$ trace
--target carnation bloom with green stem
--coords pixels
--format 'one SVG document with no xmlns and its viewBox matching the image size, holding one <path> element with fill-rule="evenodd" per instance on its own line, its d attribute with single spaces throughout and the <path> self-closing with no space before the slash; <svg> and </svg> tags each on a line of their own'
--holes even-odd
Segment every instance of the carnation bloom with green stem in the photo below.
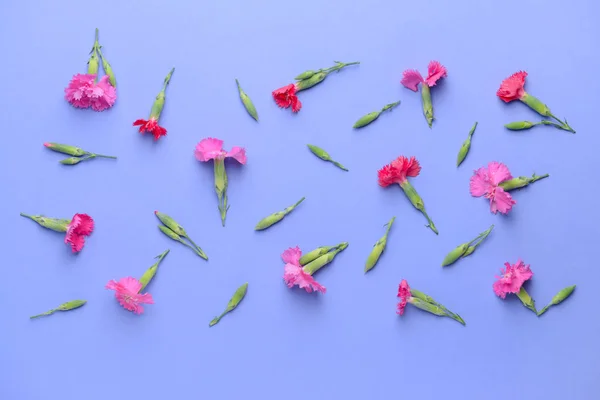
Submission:
<svg viewBox="0 0 600 400">
<path fill-rule="evenodd" d="M 218 206 L 220 213 L 223 227 L 225 225 L 226 213 L 229 208 L 227 194 L 228 180 L 225 168 L 225 161 L 228 157 L 234 159 L 244 166 L 247 160 L 245 149 L 240 147 L 235 146 L 228 152 L 223 149 L 223 140 L 212 138 L 205 138 L 198 143 L 195 150 L 195 155 L 198 160 L 202 162 L 214 161 L 214 182 L 219 204 Z"/>
<path fill-rule="evenodd" d="M 306 71 L 299 75 L 295 78 L 297 82 L 289 84 L 273 91 L 272 94 L 274 100 L 280 108 L 291 108 L 294 113 L 300 111 L 302 104 L 297 96 L 297 92 L 308 89 L 322 82 L 331 72 L 338 71 L 347 66 L 352 65 L 360 64 L 360 62 L 355 62 L 345 63 L 338 61 L 333 61 L 337 64 L 332 67 L 324 69 Z"/>
<path fill-rule="evenodd" d="M 100 46 L 98 42 L 98 28 L 96 32 L 95 40 L 88 63 L 88 67 L 87 74 L 75 74 L 65 90 L 65 99 L 72 105 L 77 108 L 91 108 L 96 111 L 103 111 L 113 106 L 117 98 L 115 86 L 111 85 L 109 75 L 105 75 L 97 82 L 100 58 L 99 56 Z"/>
<path fill-rule="evenodd" d="M 507 103 L 516 100 L 521 101 L 542 116 L 552 118 L 559 124 L 548 121 L 544 121 L 535 124 L 524 121 L 517 126 L 516 123 L 508 124 L 507 128 L 515 130 L 528 129 L 535 125 L 543 124 L 546 125 L 552 125 L 560 129 L 574 133 L 576 133 L 568 124 L 566 119 L 563 121 L 557 118 L 544 103 L 524 90 L 525 79 L 529 74 L 524 71 L 520 71 L 513 74 L 502 82 L 496 94 L 502 100 Z"/>
<path fill-rule="evenodd" d="M 418 176 L 421 170 L 421 166 L 414 156 L 409 158 L 400 155 L 399 157 L 378 171 L 378 182 L 381 187 L 386 187 L 396 183 L 401 187 L 413 206 L 421 212 L 426 218 L 428 222 L 428 226 L 434 233 L 438 234 L 437 229 L 425 210 L 424 202 L 406 177 L 414 177 Z"/>
<path fill-rule="evenodd" d="M 156 141 L 162 137 L 167 135 L 167 130 L 158 124 L 161 113 L 164 107 L 166 94 L 166 89 L 174 71 L 174 67 L 164 79 L 162 90 L 158 94 L 152 107 L 150 115 L 148 120 L 140 119 L 133 122 L 133 126 L 139 126 L 139 132 L 142 133 L 146 132 L 151 133 Z"/>
<path fill-rule="evenodd" d="M 142 288 L 142 283 L 135 278 L 131 277 L 120 278 L 120 281 L 110 280 L 104 288 L 115 291 L 115 297 L 122 307 L 129 311 L 131 311 L 138 315 L 143 313 L 144 309 L 142 304 L 154 304 L 154 302 L 151 294 L 147 293 L 141 294 L 140 292 Z"/>
<path fill-rule="evenodd" d="M 504 300 L 507 294 L 516 294 L 523 304 L 526 307 L 537 314 L 537 311 L 533 300 L 523 287 L 524 283 L 532 278 L 533 274 L 530 268 L 530 265 L 525 264 L 519 259 L 516 264 L 505 263 L 505 269 L 501 269 L 501 276 L 496 276 L 497 280 L 493 285 L 494 293 Z"/>
<path fill-rule="evenodd" d="M 83 249 L 85 242 L 85 237 L 90 236 L 94 229 L 94 221 L 88 214 L 75 214 L 71 220 L 51 218 L 40 215 L 30 215 L 22 213 L 20 215 L 36 222 L 40 225 L 46 228 L 58 232 L 62 232 L 66 233 L 64 242 L 71 245 L 72 251 L 74 253 L 78 253 Z"/>
<path fill-rule="evenodd" d="M 397 314 L 401 316 L 403 315 L 407 304 L 410 304 L 420 309 L 439 316 L 452 318 L 463 325 L 466 325 L 465 321 L 457 314 L 449 310 L 444 306 L 436 301 L 431 297 L 417 290 L 410 287 L 407 281 L 404 278 L 399 285 L 397 296 L 400 300 L 397 305 Z"/>
<path fill-rule="evenodd" d="M 426 78 L 423 78 L 421 74 L 416 70 L 412 69 L 404 70 L 401 82 L 402 85 L 415 92 L 418 90 L 418 85 L 421 84 L 421 91 L 424 115 L 430 128 L 431 128 L 434 117 L 430 89 L 431 87 L 435 86 L 438 80 L 447 76 L 447 70 L 442 64 L 437 61 L 431 61 L 428 66 L 428 74 Z"/>
</svg>

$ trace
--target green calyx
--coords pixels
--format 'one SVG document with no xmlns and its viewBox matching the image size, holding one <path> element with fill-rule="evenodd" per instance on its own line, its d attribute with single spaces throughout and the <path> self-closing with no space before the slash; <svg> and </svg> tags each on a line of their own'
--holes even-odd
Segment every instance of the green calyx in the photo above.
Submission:
<svg viewBox="0 0 600 400">
<path fill-rule="evenodd" d="M 299 262 L 301 266 L 304 266 L 309 263 L 315 260 L 321 256 L 337 248 L 339 246 L 323 246 L 309 252 L 305 254 L 300 258 Z"/>
<path fill-rule="evenodd" d="M 442 266 L 446 266 L 450 265 L 454 263 L 459 259 L 467 256 L 473 253 L 478 246 L 484 241 L 494 228 L 494 225 L 491 225 L 488 229 L 480 234 L 475 238 L 469 242 L 461 244 L 451 251 L 446 256 L 442 262 Z"/>
<path fill-rule="evenodd" d="M 57 232 L 66 232 L 71 221 L 67 219 L 61 219 L 51 218 L 40 215 L 29 215 L 24 213 L 20 213 L 21 216 L 28 218 L 34 221 L 45 228 L 53 230 Z"/>
<path fill-rule="evenodd" d="M 47 148 L 53 151 L 73 156 L 59 161 L 60 164 L 67 165 L 75 165 L 83 161 L 90 160 L 96 158 L 100 158 L 117 159 L 117 157 L 94 153 L 87 151 L 77 147 L 68 145 L 55 143 L 51 142 L 47 142 L 43 144 Z"/>
<path fill-rule="evenodd" d="M 154 211 L 155 214 L 164 226 L 160 224 L 158 227 L 165 235 L 174 240 L 188 247 L 194 251 L 197 255 L 206 260 L 208 260 L 207 256 L 204 252 L 189 236 L 183 227 L 179 224 L 172 218 L 166 214 L 162 213 L 158 211 Z M 187 239 L 191 244 L 186 243 L 184 239 Z"/>
<path fill-rule="evenodd" d="M 153 104 L 149 118 L 158 120 L 162 111 L 164 107 L 166 95 L 166 89 L 169 83 L 174 72 L 175 68 L 172 68 L 165 78 L 163 83 L 163 87 L 156 97 L 155 101 Z"/>
<path fill-rule="evenodd" d="M 335 249 L 325 254 L 320 256 L 314 260 L 306 264 L 303 268 L 306 273 L 313 275 L 317 271 L 326 265 L 332 262 L 336 255 L 340 252 L 347 248 L 348 244 L 347 242 L 342 242 L 344 243 L 339 244 Z"/>
<path fill-rule="evenodd" d="M 503 188 L 505 191 L 509 191 L 524 187 L 537 181 L 545 178 L 549 177 L 549 174 L 537 175 L 534 173 L 532 177 L 528 177 L 522 176 L 505 181 L 500 183 L 499 186 Z"/>
<path fill-rule="evenodd" d="M 210 321 L 209 326 L 211 327 L 217 324 L 221 320 L 223 316 L 232 311 L 238 306 L 245 296 L 247 292 L 248 284 L 247 282 L 241 286 L 235 291 L 226 308 L 224 312 Z"/>
<path fill-rule="evenodd" d="M 166 256 L 170 250 L 168 249 L 164 251 L 164 252 L 154 258 L 158 259 L 157 262 L 147 269 L 139 280 L 142 285 L 139 291 L 140 294 L 152 280 L 156 274 L 159 266 L 161 262 Z"/>
<path fill-rule="evenodd" d="M 439 233 L 433 222 L 425 210 L 424 202 L 420 196 L 409 181 L 406 180 L 400 184 L 400 185 L 405 194 L 408 198 L 413 206 L 423 214 L 426 218 L 429 223 L 425 226 L 432 230 L 436 235 Z"/>
<path fill-rule="evenodd" d="M 518 291 L 517 296 L 524 306 L 531 310 L 533 312 L 537 315 L 537 311 L 535 307 L 535 302 L 527 292 L 524 287 L 521 287 L 519 293 Z"/>
<path fill-rule="evenodd" d="M 280 221 L 287 215 L 292 212 L 295 208 L 305 200 L 305 197 L 303 197 L 293 205 L 288 207 L 281 211 L 272 214 L 264 218 L 255 226 L 255 230 L 262 230 L 266 229 Z"/>
<path fill-rule="evenodd" d="M 258 121 L 258 115 L 255 107 L 253 103 L 246 93 L 243 91 L 237 79 L 235 79 L 235 80 L 238 90 L 240 98 L 245 108 L 248 113 L 254 120 Z"/>
<path fill-rule="evenodd" d="M 296 90 L 299 91 L 308 89 L 316 85 L 324 80 L 330 72 L 338 71 L 347 66 L 360 64 L 360 62 L 345 63 L 338 61 L 334 61 L 335 65 L 332 67 L 325 69 L 321 69 L 317 71 L 310 70 L 306 71 L 299 75 L 295 78 L 298 82 L 296 84 Z"/>
<path fill-rule="evenodd" d="M 395 220 L 393 216 L 387 224 L 387 228 L 385 234 L 377 241 L 368 257 L 365 265 L 364 272 L 366 273 L 375 267 L 377 263 L 387 244 L 387 239 L 392 225 Z"/>
<path fill-rule="evenodd" d="M 541 310 L 540 311 L 537 315 L 540 316 L 546 312 L 551 306 L 557 305 L 559 304 L 566 299 L 572 294 L 576 287 L 576 285 L 572 285 L 561 290 L 553 297 L 550 303 Z"/>
<path fill-rule="evenodd" d="M 467 155 L 470 149 L 471 144 L 471 140 L 476 128 L 478 123 L 476 121 L 474 125 L 471 129 L 467 138 L 463 143 L 457 157 L 457 168 L 463 162 Z"/>
<path fill-rule="evenodd" d="M 434 118 L 433 114 L 433 110 L 431 98 L 430 87 L 425 83 L 421 85 L 421 91 L 423 111 L 425 117 L 430 128 L 432 127 L 432 123 Z"/>
<path fill-rule="evenodd" d="M 218 207 L 220 214 L 223 228 L 225 225 L 226 215 L 229 208 L 227 196 L 228 180 L 223 159 L 214 159 L 214 176 L 215 190 L 217 194 L 218 200 Z"/>
<path fill-rule="evenodd" d="M 308 144 L 307 146 L 312 153 L 321 159 L 325 161 L 330 162 L 336 166 L 337 167 L 345 171 L 348 171 L 348 169 L 338 162 L 333 160 L 327 151 L 319 147 L 314 145 Z"/>
</svg>

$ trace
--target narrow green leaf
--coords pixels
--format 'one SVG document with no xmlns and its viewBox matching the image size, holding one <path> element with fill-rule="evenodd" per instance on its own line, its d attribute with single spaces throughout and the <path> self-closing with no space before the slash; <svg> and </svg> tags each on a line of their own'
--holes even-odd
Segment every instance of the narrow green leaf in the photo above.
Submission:
<svg viewBox="0 0 600 400">
<path fill-rule="evenodd" d="M 209 326 L 213 326 L 219 322 L 222 317 L 236 308 L 240 303 L 247 293 L 248 283 L 245 283 L 237 289 L 232 297 L 229 302 L 225 310 L 221 315 L 216 317 L 210 321 Z"/>
</svg>

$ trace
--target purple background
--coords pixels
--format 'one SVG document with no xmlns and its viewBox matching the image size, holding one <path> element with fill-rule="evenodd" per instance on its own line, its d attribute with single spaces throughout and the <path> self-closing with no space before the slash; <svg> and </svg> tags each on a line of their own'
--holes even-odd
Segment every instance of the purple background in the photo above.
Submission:
<svg viewBox="0 0 600 400">
<path fill-rule="evenodd" d="M 138 398 L 155 399 L 316 398 L 596 399 L 600 392 L 597 239 L 599 214 L 596 197 L 598 134 L 600 28 L 595 20 L 600 8 L 594 0 L 474 2 L 322 1 L 102 1 L 3 1 L 0 5 L 0 52 L 2 139 L 0 150 L 3 222 L 0 357 L 0 398 L 8 400 Z M 85 70 L 95 26 L 118 81 L 118 102 L 104 113 L 73 109 L 62 97 L 71 75 Z M 515 176 L 548 173 L 552 176 L 514 194 L 517 204 L 508 217 L 490 214 L 487 201 L 470 197 L 468 183 L 473 170 L 494 160 L 505 162 Z M 348 240 L 349 248 L 317 276 L 328 289 L 327 295 L 312 295 L 285 287 L 280 252 L 296 244 L 306 251 Z M 528 70 L 527 90 L 547 103 L 558 117 L 566 117 L 578 133 L 573 135 L 546 126 L 519 133 L 504 130 L 503 123 L 539 117 L 522 104 L 505 105 L 494 95 L 501 80 L 520 69 Z M 527 288 L 541 308 L 564 286 L 578 284 L 573 297 L 538 319 L 513 296 L 502 302 L 490 288 L 503 263 L 522 257 L 536 274 Z M 195 144 L 208 135 L 224 139 L 226 148 L 236 145 L 247 147 L 247 166 L 228 165 L 230 209 L 225 229 L 220 224 L 211 165 L 198 163 L 192 155 Z M 436 237 L 397 187 L 382 189 L 376 183 L 376 170 L 401 154 L 417 156 L 424 170 L 414 182 L 441 234 Z M 139 317 L 123 310 L 104 286 L 109 279 L 141 275 L 164 249 L 171 249 L 149 289 L 156 301 Z M 269 94 L 304 70 L 331 67 L 333 60 L 361 61 L 299 96 L 304 106 L 298 115 L 277 108 Z M 18 216 L 19 212 L 69 218 L 77 211 L 94 217 L 97 226 L 80 255 L 73 255 L 61 236 Z M 432 58 L 447 66 L 450 75 L 431 91 L 437 119 L 430 131 L 421 113 L 420 96 L 399 85 L 403 69 L 416 68 L 423 72 Z M 402 319 L 395 314 L 397 286 L 402 278 L 463 316 L 468 327 L 409 307 Z M 176 66 L 161 120 L 169 135 L 156 143 L 130 126 L 136 118 L 146 118 L 166 73 Z M 159 233 L 153 210 L 161 210 L 177 219 L 211 258 L 208 263 Z M 96 160 L 73 167 L 59 165 L 60 155 L 43 148 L 47 140 L 119 156 L 118 161 Z M 497 228 L 473 256 L 443 270 L 439 264 L 448 251 L 492 225 Z M 367 275 L 362 272 L 367 255 L 393 215 L 397 218 L 379 265 Z M 258 234 L 252 230 L 259 219 L 304 197 L 306 201 L 280 224 Z M 211 329 L 207 323 L 224 308 L 235 289 L 247 280 L 250 290 L 240 307 Z M 367 128 L 356 132 L 350 127 L 362 115 L 401 98 L 402 104 Z M 27 317 L 78 297 L 90 301 L 84 308 L 31 322 Z M 236 76 L 257 107 L 261 123 L 255 123 L 241 107 L 234 81 Z M 346 173 L 313 157 L 305 144 L 320 145 L 351 170 Z M 480 121 L 468 158 L 458 170 L 455 166 L 456 155 L 474 121 Z"/>
</svg>

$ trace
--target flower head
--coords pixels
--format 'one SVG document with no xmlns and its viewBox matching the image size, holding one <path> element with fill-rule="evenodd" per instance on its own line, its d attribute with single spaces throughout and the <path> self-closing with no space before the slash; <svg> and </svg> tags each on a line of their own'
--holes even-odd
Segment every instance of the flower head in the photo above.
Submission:
<svg viewBox="0 0 600 400">
<path fill-rule="evenodd" d="M 139 131 L 140 133 L 149 132 L 154 136 L 154 140 L 158 140 L 161 137 L 167 135 L 167 130 L 158 124 L 158 120 L 154 118 L 150 118 L 149 120 L 139 119 L 134 122 L 132 126 L 140 126 Z"/>
<path fill-rule="evenodd" d="M 94 228 L 94 221 L 88 214 L 75 214 L 67 227 L 65 243 L 70 244 L 73 252 L 79 252 L 83 249 L 85 242 L 85 236 L 89 236 L 92 232 Z"/>
<path fill-rule="evenodd" d="M 293 112 L 297 112 L 301 109 L 302 105 L 296 94 L 297 88 L 295 84 L 290 84 L 272 92 L 272 95 L 277 105 L 282 108 L 287 108 L 291 107 Z"/>
<path fill-rule="evenodd" d="M 424 79 L 420 73 L 416 70 L 412 69 L 405 70 L 403 73 L 403 77 L 401 81 L 402 85 L 411 90 L 416 92 L 418 89 L 418 84 L 426 84 L 430 87 L 435 86 L 438 80 L 447 76 L 447 70 L 442 64 L 437 61 L 431 61 L 428 66 L 428 73 L 427 78 Z"/>
<path fill-rule="evenodd" d="M 117 98 L 116 93 L 116 89 L 110 84 L 108 75 L 104 75 L 97 83 L 87 89 L 87 96 L 89 97 L 91 106 L 93 110 L 98 111 L 103 111 L 113 106 Z"/>
<path fill-rule="evenodd" d="M 240 163 L 245 164 L 247 160 L 245 149 L 240 147 L 235 146 L 228 152 L 223 149 L 223 140 L 212 138 L 205 138 L 198 143 L 195 150 L 195 156 L 199 161 L 206 162 L 212 159 L 219 160 L 223 160 L 229 157 L 235 159 Z"/>
<path fill-rule="evenodd" d="M 415 177 L 419 175 L 421 168 L 418 160 L 414 157 L 408 158 L 404 156 L 400 156 L 388 165 L 386 165 L 378 171 L 378 181 L 380 186 L 386 187 L 394 183 L 402 184 L 409 177 Z"/>
<path fill-rule="evenodd" d="M 300 265 L 299 260 L 302 254 L 301 250 L 297 247 L 293 248 L 290 248 L 282 253 L 281 257 L 286 264 L 284 268 L 284 274 L 283 278 L 287 286 L 291 288 L 296 285 L 310 293 L 314 291 L 324 293 L 326 293 L 326 288 L 318 283 L 310 274 L 306 273 Z"/>
<path fill-rule="evenodd" d="M 479 168 L 470 179 L 470 192 L 472 196 L 477 197 L 484 196 L 490 200 L 490 210 L 495 214 L 499 211 L 504 214 L 508 213 L 516 202 L 512 199 L 511 195 L 498 185 L 506 180 L 513 179 L 506 165 L 498 162 L 492 162 L 488 164 L 488 168 Z"/>
<path fill-rule="evenodd" d="M 496 295 L 504 299 L 508 293 L 518 293 L 525 281 L 530 280 L 534 273 L 530 269 L 530 265 L 526 265 L 519 259 L 516 264 L 512 265 L 507 262 L 505 264 L 506 269 L 501 269 L 502 276 L 496 276 L 497 280 L 493 285 L 493 289 Z"/>
<path fill-rule="evenodd" d="M 86 108 L 90 107 L 90 100 L 87 94 L 88 88 L 92 87 L 94 84 L 95 75 L 91 74 L 75 74 L 68 85 L 64 90 L 65 94 L 65 99 L 72 105 L 77 108 Z"/>
<path fill-rule="evenodd" d="M 496 94 L 505 102 L 509 102 L 515 100 L 521 99 L 525 93 L 524 87 L 525 79 L 528 74 L 524 71 L 519 71 L 504 80 L 501 84 Z"/>
<path fill-rule="evenodd" d="M 110 280 L 104 288 L 116 291 L 115 292 L 115 297 L 124 308 L 137 314 L 141 314 L 144 310 L 141 304 L 154 304 L 152 296 L 148 293 L 140 294 L 139 292 L 143 285 L 136 279 L 132 277 L 124 277 L 117 282 L 114 280 Z"/>
<path fill-rule="evenodd" d="M 401 298 L 400 302 L 398 304 L 397 314 L 402 315 L 403 315 L 408 299 L 410 299 L 411 295 L 410 287 L 405 279 L 403 279 L 400 284 L 399 287 L 397 297 Z"/>
</svg>

